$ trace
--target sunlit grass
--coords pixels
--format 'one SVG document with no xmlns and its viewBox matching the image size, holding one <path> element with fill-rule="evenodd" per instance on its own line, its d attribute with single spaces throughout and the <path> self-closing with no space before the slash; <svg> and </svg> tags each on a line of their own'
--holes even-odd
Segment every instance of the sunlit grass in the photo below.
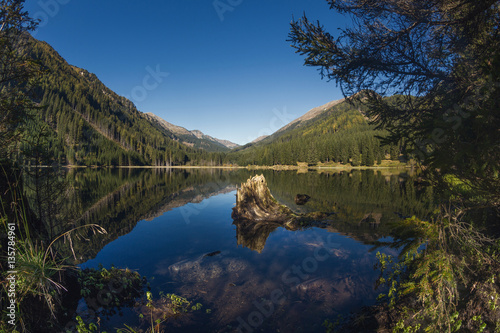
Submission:
<svg viewBox="0 0 500 333">
<path fill-rule="evenodd" d="M 18 282 L 18 292 L 21 299 L 30 296 L 38 297 L 44 300 L 48 307 L 51 313 L 54 317 L 61 292 L 67 290 L 58 281 L 57 275 L 66 269 L 70 268 L 70 266 L 64 265 L 62 261 L 56 259 L 51 256 L 46 256 L 46 252 L 43 248 L 41 244 L 34 244 L 30 239 L 18 241 L 18 251 L 16 267 Z"/>
</svg>

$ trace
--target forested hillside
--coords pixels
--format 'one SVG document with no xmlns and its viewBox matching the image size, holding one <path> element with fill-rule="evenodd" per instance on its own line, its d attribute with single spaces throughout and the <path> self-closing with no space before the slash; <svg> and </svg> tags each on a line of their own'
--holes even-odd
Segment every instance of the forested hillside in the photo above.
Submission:
<svg viewBox="0 0 500 333">
<path fill-rule="evenodd" d="M 383 137 L 386 133 L 369 124 L 369 119 L 365 116 L 366 106 L 359 103 L 352 104 L 345 101 L 337 103 L 311 118 L 304 121 L 294 122 L 261 141 L 254 144 L 250 144 L 236 150 L 230 158 L 240 165 L 274 165 L 278 164 L 291 165 L 301 162 L 306 162 L 310 164 L 316 164 L 320 162 L 333 162 L 345 164 L 372 166 L 376 163 L 380 164 L 383 159 L 389 158 L 393 160 L 398 160 L 400 153 L 400 147 L 393 145 L 382 145 L 378 137 Z"/>
<path fill-rule="evenodd" d="M 215 164 L 221 161 L 221 153 L 212 153 L 183 145 L 175 135 L 150 120 L 127 99 L 118 95 L 105 86 L 96 76 L 83 69 L 70 65 L 47 43 L 30 38 L 28 50 L 44 71 L 34 91 L 34 98 L 39 106 L 30 122 L 28 133 L 31 137 L 25 141 L 21 149 L 39 150 L 45 152 L 43 161 L 25 161 L 29 163 L 45 164 L 52 163 L 79 165 L 156 165 Z"/>
<path fill-rule="evenodd" d="M 180 140 L 180 142 L 187 146 L 195 148 L 204 149 L 208 151 L 221 152 L 229 151 L 229 149 L 238 145 L 225 140 L 219 140 L 205 134 L 198 130 L 190 131 L 182 127 L 174 125 L 151 113 L 146 113 L 145 115 L 153 124 L 158 126 L 170 137 L 173 133 L 176 138 Z"/>
<path fill-rule="evenodd" d="M 372 166 L 387 158 L 398 160 L 401 148 L 394 146 L 382 146 L 377 136 L 385 136 L 384 132 L 373 128 L 365 115 L 366 107 L 360 104 L 350 104 L 345 101 L 334 101 L 315 109 L 261 141 L 237 148 L 227 155 L 228 143 L 205 135 L 200 132 L 187 130 L 171 124 L 156 116 L 138 111 L 132 102 L 110 90 L 93 74 L 83 69 L 70 65 L 47 43 L 30 38 L 29 47 L 30 56 L 38 62 L 44 72 L 34 89 L 34 99 L 39 106 L 28 125 L 27 139 L 21 145 L 21 156 L 36 156 L 22 162 L 29 164 L 94 165 L 100 166 L 121 165 L 146 165 L 159 166 L 182 165 L 220 165 L 227 163 L 242 165 L 291 165 L 301 162 L 316 164 L 320 162 L 333 162 L 357 166 L 361 165 Z"/>
</svg>

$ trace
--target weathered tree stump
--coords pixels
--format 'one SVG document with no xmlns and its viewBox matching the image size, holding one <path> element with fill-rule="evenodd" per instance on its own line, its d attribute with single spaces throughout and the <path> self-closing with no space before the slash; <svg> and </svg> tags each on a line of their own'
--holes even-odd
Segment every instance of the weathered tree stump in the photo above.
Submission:
<svg viewBox="0 0 500 333">
<path fill-rule="evenodd" d="M 276 222 L 285 222 L 294 217 L 295 215 L 289 208 L 283 205 L 279 204 L 271 194 L 267 185 L 267 183 L 263 175 L 251 177 L 246 183 L 242 183 L 236 194 L 236 205 L 233 209 L 232 218 L 257 221 Z"/>
<path fill-rule="evenodd" d="M 237 225 L 243 222 L 247 230 L 249 222 L 254 224 L 265 223 L 276 223 L 290 230 L 295 230 L 306 227 L 313 226 L 319 226 L 320 222 L 332 214 L 316 212 L 305 214 L 300 214 L 294 213 L 291 209 L 284 205 L 279 204 L 270 192 L 263 174 L 249 179 L 237 190 L 236 199 L 236 205 L 233 209 L 232 216 Z"/>
</svg>

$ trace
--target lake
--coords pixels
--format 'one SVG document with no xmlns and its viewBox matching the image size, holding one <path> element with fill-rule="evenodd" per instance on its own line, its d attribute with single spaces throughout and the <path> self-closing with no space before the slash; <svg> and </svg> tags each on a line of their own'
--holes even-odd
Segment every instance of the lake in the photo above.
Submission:
<svg viewBox="0 0 500 333">
<path fill-rule="evenodd" d="M 87 235 L 86 239 L 73 239 L 76 263 L 82 268 L 112 267 L 128 268 L 147 278 L 153 299 L 171 293 L 202 305 L 201 309 L 169 318 L 162 327 L 169 332 L 322 332 L 324 319 L 335 321 L 337 317 L 376 303 L 377 296 L 384 290 L 374 288 L 380 272 L 375 269 L 377 251 L 397 256 L 397 249 L 376 246 L 378 241 L 391 241 L 391 224 L 403 216 L 424 215 L 432 208 L 432 190 L 415 186 L 415 177 L 405 172 L 364 170 L 308 172 L 263 170 L 187 169 L 78 169 L 65 174 L 70 194 L 65 200 L 65 209 L 72 214 L 75 225 L 97 223 L 108 231 L 105 235 Z M 332 214 L 320 227 L 291 231 L 274 224 L 253 227 L 243 226 L 231 218 L 237 187 L 255 174 L 264 174 L 273 197 L 296 212 L 305 213 L 319 211 Z M 113 331 L 126 326 L 147 328 L 148 320 L 142 319 L 138 308 L 118 308 L 115 314 L 100 315 L 101 330 Z M 87 320 L 97 321 L 96 315 L 88 310 L 83 299 L 79 303 L 78 314 Z M 307 194 L 312 198 L 304 205 L 294 204 L 296 194 Z M 61 248 L 71 258 L 72 253 Z"/>
</svg>

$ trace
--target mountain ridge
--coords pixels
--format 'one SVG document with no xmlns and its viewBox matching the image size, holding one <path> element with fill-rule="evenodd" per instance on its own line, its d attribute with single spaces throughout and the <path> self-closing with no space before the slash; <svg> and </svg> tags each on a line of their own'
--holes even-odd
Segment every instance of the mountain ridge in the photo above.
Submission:
<svg viewBox="0 0 500 333">
<path fill-rule="evenodd" d="M 316 165 L 320 163 L 336 163 L 337 165 L 372 166 L 376 163 L 380 166 L 382 159 L 389 159 L 397 160 L 401 151 L 399 147 L 383 145 L 378 138 L 386 135 L 385 131 L 376 128 L 366 116 L 369 107 L 360 101 L 340 99 L 335 100 L 314 108 L 282 127 L 271 135 L 247 144 L 234 150 L 234 154 L 230 156 L 230 160 L 239 165 L 294 165 L 299 162 L 304 162 L 310 165 Z"/>
<path fill-rule="evenodd" d="M 310 110 L 300 117 L 294 120 L 277 130 L 274 134 L 282 132 L 293 126 L 302 126 L 306 122 L 319 116 L 323 113 L 332 108 L 332 107 L 345 101 L 345 98 L 343 98 L 338 100 L 334 100 L 320 106 L 314 108 Z"/>
<path fill-rule="evenodd" d="M 306 163 L 331 162 L 356 165 L 373 165 L 374 161 L 386 158 L 388 147 L 383 147 L 376 139 L 382 132 L 374 128 L 366 117 L 367 106 L 357 102 L 348 103 L 343 99 L 332 101 L 312 109 L 262 140 L 237 147 L 231 142 L 214 138 L 197 130 L 190 131 L 180 126 L 175 125 L 153 114 L 140 112 L 131 101 L 115 93 L 101 82 L 96 75 L 76 66 L 70 65 L 47 43 L 31 38 L 30 55 L 47 71 L 35 88 L 36 101 L 41 106 L 35 117 L 41 124 L 35 124 L 28 132 L 34 136 L 41 131 L 42 123 L 48 126 L 50 132 L 44 145 L 50 152 L 48 161 L 23 161 L 29 165 L 42 163 L 46 164 L 111 166 L 124 165 L 145 165 L 158 166 L 189 165 L 212 166 L 228 164 L 246 165 L 259 164 L 265 165 Z M 399 156 L 398 149 L 391 147 L 391 158 Z M 20 149 L 34 149 L 28 143 Z M 32 137 L 31 142 L 36 142 L 36 137 Z"/>
<path fill-rule="evenodd" d="M 207 135 L 202 132 L 198 130 L 189 130 L 181 126 L 175 125 L 152 113 L 150 112 L 144 114 L 150 121 L 155 122 L 178 137 L 181 142 L 182 143 L 189 146 L 197 146 L 202 149 L 208 146 L 214 147 L 213 150 L 227 150 L 240 146 L 228 140 L 224 140 L 220 139 Z M 206 143 L 208 142 L 203 143 L 204 140 L 210 142 L 211 144 Z"/>
<path fill-rule="evenodd" d="M 229 149 L 219 143 L 204 139 L 197 139 L 197 144 L 183 144 L 183 140 L 166 128 L 151 122 L 150 117 L 138 110 L 131 101 L 113 91 L 98 79 L 96 75 L 82 68 L 70 64 L 48 43 L 29 37 L 28 50 L 30 57 L 38 63 L 43 72 L 33 91 L 33 99 L 40 107 L 30 122 L 29 139 L 21 149 L 33 149 L 30 145 L 37 141 L 36 134 L 46 127 L 47 135 L 42 143 L 45 147 L 49 161 L 23 161 L 28 164 L 57 163 L 64 165 L 147 165 L 158 166 L 181 165 L 210 165 L 222 163 L 221 152 Z"/>
</svg>

